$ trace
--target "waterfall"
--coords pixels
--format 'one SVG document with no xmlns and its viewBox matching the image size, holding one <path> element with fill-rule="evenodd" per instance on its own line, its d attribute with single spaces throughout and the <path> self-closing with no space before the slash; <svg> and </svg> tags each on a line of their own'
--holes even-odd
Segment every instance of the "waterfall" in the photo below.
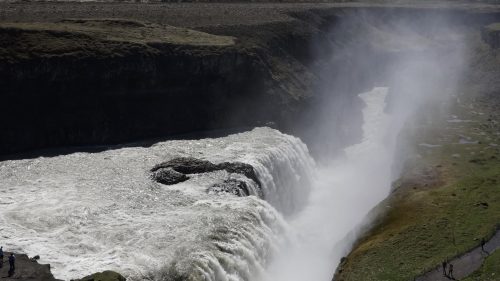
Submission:
<svg viewBox="0 0 500 281">
<path fill-rule="evenodd" d="M 257 280 L 266 275 L 266 266 L 290 239 L 288 226 L 281 214 L 292 215 L 303 209 L 314 175 L 315 165 L 305 146 L 299 139 L 269 128 L 257 128 L 251 131 L 220 138 L 195 140 L 181 140 L 161 142 L 149 147 L 134 147 L 116 148 L 96 153 L 75 153 L 58 156 L 0 162 L 0 204 L 2 208 L 0 215 L 0 232 L 5 234 L 3 241 L 5 249 L 41 256 L 41 263 L 50 263 L 55 277 L 64 279 L 79 278 L 90 273 L 110 269 L 123 273 L 130 280 Z M 149 178 L 149 169 L 159 163 L 176 157 L 194 157 L 215 163 L 236 161 L 251 164 L 260 179 L 263 199 L 255 196 L 241 197 L 223 193 L 207 193 L 208 187 L 228 179 L 243 176 L 222 171 L 191 175 L 188 181 L 169 186 L 156 183 Z"/>
<path fill-rule="evenodd" d="M 292 237 L 291 242 L 276 258 L 270 266 L 266 281 L 280 281 L 331 280 L 334 267 L 348 250 L 353 240 L 345 239 L 346 235 L 360 224 L 368 212 L 388 194 L 392 182 L 391 167 L 394 160 L 396 138 L 400 130 L 394 130 L 391 116 L 384 111 L 386 103 L 388 88 L 376 88 L 371 91 L 359 95 L 365 104 L 363 111 L 363 137 L 361 142 L 346 148 L 344 155 L 335 159 L 329 164 L 319 168 L 317 177 L 312 185 L 311 192 L 306 208 L 289 221 L 290 229 Z"/>
</svg>

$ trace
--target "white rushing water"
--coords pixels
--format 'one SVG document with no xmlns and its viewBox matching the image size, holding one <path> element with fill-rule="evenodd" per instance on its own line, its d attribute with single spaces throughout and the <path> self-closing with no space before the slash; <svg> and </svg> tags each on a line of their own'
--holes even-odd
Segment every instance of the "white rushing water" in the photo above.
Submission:
<svg viewBox="0 0 500 281">
<path fill-rule="evenodd" d="M 257 128 L 249 132 L 214 139 L 167 141 L 145 148 L 141 147 L 119 148 L 97 153 L 76 153 L 53 157 L 7 161 L 0 162 L 0 243 L 8 250 L 42 255 L 41 263 L 50 263 L 56 278 L 68 279 L 108 269 L 120 271 L 133 280 L 256 280 L 265 275 L 265 266 L 282 245 L 286 243 L 289 231 L 281 213 L 290 215 L 299 210 L 307 197 L 315 164 L 309 155 L 307 148 L 299 139 L 268 128 Z M 190 156 L 215 162 L 238 161 L 250 164 L 254 167 L 262 184 L 264 196 L 269 203 L 254 196 L 239 197 L 229 194 L 206 194 L 207 187 L 233 177 L 241 176 L 221 171 L 193 175 L 188 181 L 170 186 L 154 183 L 149 177 L 149 169 L 156 164 L 173 158 Z"/>
<path fill-rule="evenodd" d="M 251 131 L 221 138 L 161 142 L 149 147 L 118 148 L 96 153 L 75 153 L 61 156 L 0 162 L 0 232 L 6 249 L 42 255 L 42 262 L 50 263 L 57 278 L 69 279 L 108 269 L 117 270 L 133 280 L 293 281 L 314 280 L 331 280 L 334 269 L 341 257 L 346 254 L 355 238 L 352 233 L 363 221 L 369 211 L 388 194 L 393 177 L 391 171 L 396 149 L 396 139 L 405 121 L 385 113 L 387 88 L 375 88 L 370 92 L 359 95 L 365 104 L 363 111 L 363 138 L 360 143 L 347 147 L 344 154 L 325 166 L 316 167 L 305 146 L 299 139 L 268 128 L 257 128 Z M 207 193 L 208 187 L 231 178 L 240 178 L 245 176 L 221 171 L 192 175 L 188 181 L 168 186 L 151 181 L 149 171 L 154 165 L 173 158 L 187 156 L 211 161 L 215 163 L 239 161 L 253 165 L 262 184 L 263 200 L 254 196 L 240 197 L 225 193 Z"/>
<path fill-rule="evenodd" d="M 305 280 L 328 281 L 333 278 L 333 271 L 343 255 L 346 255 L 355 238 L 349 233 L 359 227 L 365 217 L 373 207 L 387 196 L 392 182 L 391 170 L 396 150 L 396 139 L 401 127 L 401 123 L 398 119 L 395 124 L 391 116 L 384 111 L 386 104 L 387 88 L 375 88 L 370 92 L 359 95 L 366 105 L 363 111 L 363 138 L 361 142 L 345 149 L 345 155 L 334 160 L 328 165 L 320 168 L 317 179 L 313 185 L 310 197 L 306 208 L 289 221 L 291 230 L 294 237 L 287 250 L 282 251 L 270 267 L 266 281 L 301 281 Z"/>
</svg>

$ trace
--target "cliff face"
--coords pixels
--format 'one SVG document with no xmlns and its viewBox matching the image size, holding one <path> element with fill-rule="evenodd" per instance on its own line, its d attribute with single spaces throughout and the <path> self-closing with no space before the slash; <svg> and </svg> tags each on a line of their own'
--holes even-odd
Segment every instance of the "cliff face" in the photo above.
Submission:
<svg viewBox="0 0 500 281">
<path fill-rule="evenodd" d="M 294 61 L 286 62 L 283 57 L 276 57 L 257 44 L 240 43 L 233 37 L 211 35 L 186 29 L 174 32 L 155 25 L 123 20 L 81 20 L 54 24 L 5 24 L 0 27 L 0 70 L 1 104 L 0 129 L 3 133 L 0 138 L 0 154 L 10 153 L 42 147 L 72 145 L 114 143 L 157 136 L 165 136 L 201 130 L 259 125 L 271 121 L 281 123 L 311 89 L 308 80 L 294 77 L 295 69 L 286 69 Z M 131 29 L 138 29 L 132 34 L 122 34 Z M 190 38 L 186 38 L 186 33 L 196 33 Z"/>
<path fill-rule="evenodd" d="M 4 132 L 0 139 L 0 152 L 6 153 L 47 146 L 74 145 L 120 142 L 132 139 L 166 135 L 222 127 L 224 111 L 230 110 L 228 103 L 240 108 L 250 91 L 255 92 L 268 80 L 258 58 L 235 48 L 231 37 L 228 44 L 218 46 L 216 41 L 201 45 L 172 42 L 152 41 L 136 42 L 126 38 L 111 39 L 99 38 L 96 32 L 84 30 L 54 31 L 54 27 L 37 29 L 23 26 L 1 27 L 3 59 L 0 64 L 2 96 L 2 104 L 0 129 Z M 101 29 L 112 34 L 119 31 L 112 31 L 106 22 Z M 242 114 L 244 121 L 259 118 Z M 122 25 L 130 25 L 136 22 L 122 21 Z M 221 37 L 213 36 L 217 40 Z"/>
<path fill-rule="evenodd" d="M 48 147 L 79 145 L 109 144 L 156 137 L 163 137 L 190 132 L 264 125 L 272 123 L 282 130 L 301 136 L 315 153 L 318 140 L 335 140 L 328 143 L 334 151 L 354 141 L 360 134 L 359 126 L 343 127 L 337 120 L 347 119 L 359 125 L 361 104 L 356 95 L 374 86 L 384 84 L 386 69 L 403 54 L 384 43 L 384 37 L 379 35 L 379 44 L 374 38 L 373 27 L 385 28 L 380 16 L 397 23 L 398 17 L 418 17 L 422 14 L 436 13 L 431 10 L 375 8 L 356 9 L 314 9 L 291 13 L 293 20 L 251 25 L 212 25 L 194 30 L 132 20 L 96 19 L 65 20 L 52 23 L 0 23 L 0 111 L 0 155 Z M 357 18 L 355 23 L 344 18 Z"/>
</svg>

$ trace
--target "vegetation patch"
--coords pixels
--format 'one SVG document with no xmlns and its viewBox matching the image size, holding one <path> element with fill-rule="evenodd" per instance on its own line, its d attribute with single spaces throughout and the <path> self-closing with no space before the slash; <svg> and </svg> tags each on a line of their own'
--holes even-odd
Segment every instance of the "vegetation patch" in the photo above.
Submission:
<svg viewBox="0 0 500 281">
<path fill-rule="evenodd" d="M 193 46 L 229 46 L 234 44 L 235 37 L 214 35 L 190 29 L 121 19 L 68 19 L 53 23 L 0 23 L 0 58 L 9 61 L 36 57 L 60 55 L 76 55 L 80 58 L 96 54 L 111 56 L 119 56 L 125 52 L 138 48 L 156 51 L 152 47 L 160 45 Z"/>
<path fill-rule="evenodd" d="M 489 239 L 494 233 L 500 222 L 500 133 L 498 108 L 500 104 L 495 96 L 471 82 L 469 87 L 461 89 L 464 93 L 454 97 L 450 114 L 441 117 L 440 122 L 420 120 L 418 132 L 413 136 L 415 152 L 400 180 L 395 183 L 393 193 L 373 211 L 379 214 L 372 228 L 357 243 L 352 251 L 338 269 L 335 280 L 410 280 L 440 265 L 443 260 L 455 257 L 479 245 L 482 238 Z M 487 265 L 498 260 L 497 253 L 482 267 L 494 271 Z M 476 279 L 479 280 L 498 280 L 499 276 L 495 279 Z"/>
<path fill-rule="evenodd" d="M 485 261 L 480 269 L 476 271 L 468 277 L 461 280 L 466 281 L 491 281 L 500 279 L 500 251 L 495 251 L 494 253 L 487 257 Z"/>
</svg>

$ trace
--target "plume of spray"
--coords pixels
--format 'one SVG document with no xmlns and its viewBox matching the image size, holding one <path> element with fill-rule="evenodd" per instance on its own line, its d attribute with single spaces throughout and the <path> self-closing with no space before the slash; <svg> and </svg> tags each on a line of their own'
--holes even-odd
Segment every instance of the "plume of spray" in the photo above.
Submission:
<svg viewBox="0 0 500 281">
<path fill-rule="evenodd" d="M 295 239 L 271 264 L 268 270 L 267 280 L 277 281 L 330 280 L 341 257 L 347 254 L 358 236 L 360 227 L 367 224 L 370 211 L 390 193 L 392 182 L 400 176 L 401 169 L 399 164 L 408 153 L 400 142 L 406 139 L 401 135 L 408 131 L 407 124 L 435 109 L 434 105 L 446 104 L 452 93 L 456 90 L 457 80 L 464 66 L 464 41 L 457 26 L 448 20 L 435 15 L 429 18 L 414 16 L 387 17 L 385 23 L 376 19 L 377 15 L 370 15 L 363 12 L 354 12 L 343 15 L 336 25 L 344 29 L 340 34 L 346 34 L 346 28 L 357 31 L 349 34 L 357 38 L 349 38 L 335 56 L 350 55 L 356 47 L 349 44 L 364 44 L 364 51 L 369 50 L 371 55 L 364 54 L 361 65 L 350 63 L 350 68 L 363 68 L 360 72 L 367 72 L 364 68 L 368 66 L 379 72 L 370 82 L 380 86 L 358 95 L 362 105 L 362 136 L 360 141 L 344 149 L 342 154 L 324 161 L 312 188 L 308 203 L 304 210 L 289 220 Z M 325 84 L 324 105 L 339 108 L 338 102 L 344 101 L 328 95 L 330 86 Z M 359 126 L 356 120 L 340 120 L 343 126 Z M 317 120 L 328 122 L 324 109 Z M 360 83 L 355 75 L 349 80 L 340 83 Z M 332 30 L 332 39 L 341 31 Z M 325 129 L 329 124 L 317 124 Z M 347 85 L 336 89 L 349 89 Z M 329 92 L 333 96 L 339 93 Z M 338 74 L 338 69 L 331 69 Z M 331 120 L 339 118 L 332 116 Z M 330 136 L 335 137 L 334 131 Z"/>
</svg>

